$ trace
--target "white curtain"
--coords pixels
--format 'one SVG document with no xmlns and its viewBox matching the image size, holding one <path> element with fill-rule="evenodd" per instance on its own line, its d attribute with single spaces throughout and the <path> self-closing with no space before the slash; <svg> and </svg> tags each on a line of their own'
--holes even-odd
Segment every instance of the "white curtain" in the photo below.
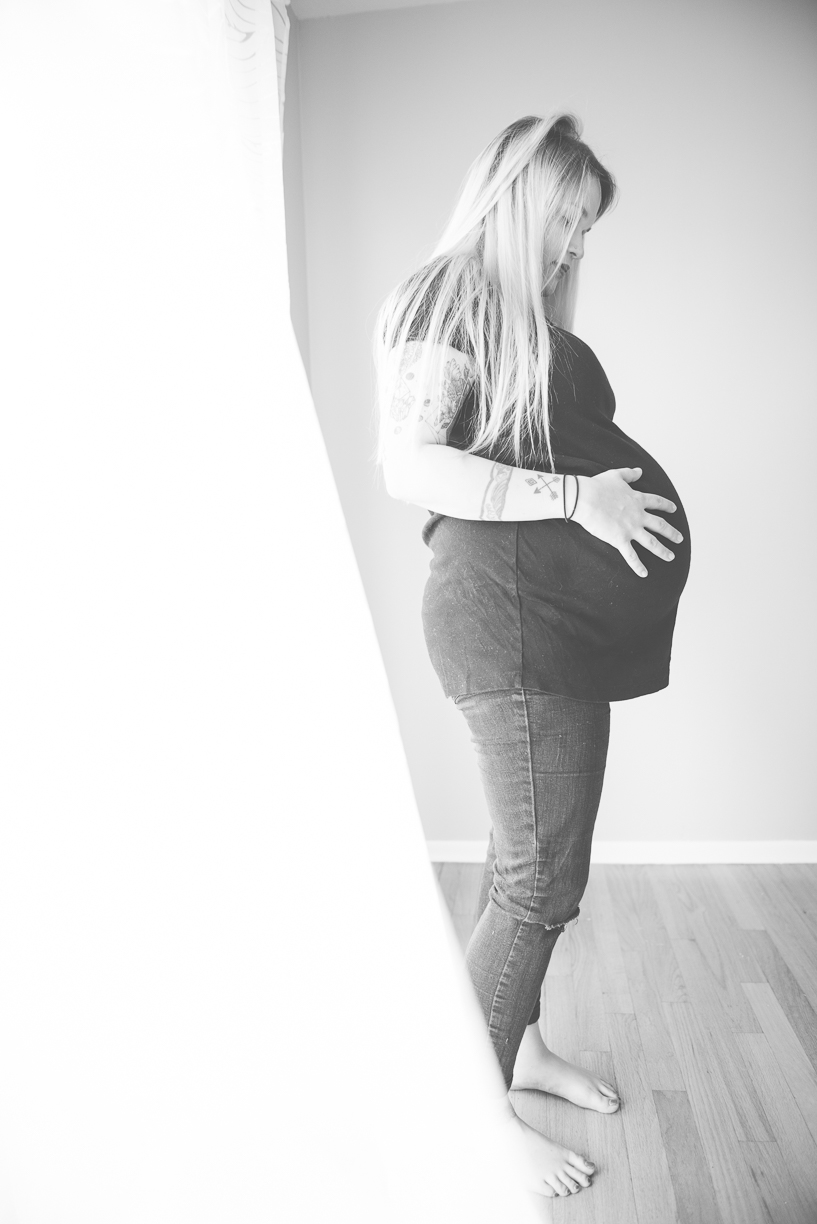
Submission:
<svg viewBox="0 0 817 1224">
<path fill-rule="evenodd" d="M 20 0 L 0 13 L 0 104 L 3 116 L 4 341 L 0 428 L 0 1221 L 18 1224 L 206 1224 L 210 1221 L 525 1221 L 530 1204 L 511 1191 L 508 1171 L 516 1157 L 484 1119 L 499 1080 L 431 878 L 387 682 L 289 320 L 270 0 L 143 0 L 127 6 L 92 0 Z"/>
<path fill-rule="evenodd" d="M 283 142 L 286 72 L 290 25 L 290 18 L 287 10 L 290 0 L 271 0 L 272 16 L 275 40 L 281 142 Z"/>
</svg>

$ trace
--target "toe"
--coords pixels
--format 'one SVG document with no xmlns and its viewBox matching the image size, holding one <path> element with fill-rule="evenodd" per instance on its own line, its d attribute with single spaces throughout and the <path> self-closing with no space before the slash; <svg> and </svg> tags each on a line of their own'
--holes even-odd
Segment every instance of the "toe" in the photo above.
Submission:
<svg viewBox="0 0 817 1224">
<path fill-rule="evenodd" d="M 560 1175 L 563 1183 L 571 1194 L 578 1192 L 580 1188 L 579 1184 L 575 1181 L 566 1173 L 562 1172 Z"/>
<path fill-rule="evenodd" d="M 569 1163 L 578 1170 L 588 1175 L 592 1175 L 595 1171 L 595 1165 L 582 1156 L 570 1150 L 567 1154 Z"/>
</svg>

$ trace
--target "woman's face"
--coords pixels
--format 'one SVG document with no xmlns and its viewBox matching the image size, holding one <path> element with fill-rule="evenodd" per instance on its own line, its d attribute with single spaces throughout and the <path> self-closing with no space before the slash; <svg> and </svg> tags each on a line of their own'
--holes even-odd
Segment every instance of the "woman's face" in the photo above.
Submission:
<svg viewBox="0 0 817 1224">
<path fill-rule="evenodd" d="M 571 233 L 564 262 L 558 265 L 554 262 L 549 265 L 549 271 L 553 274 L 544 288 L 544 294 L 547 298 L 554 293 L 564 276 L 576 261 L 584 257 L 584 238 L 596 220 L 601 203 L 601 191 L 599 183 L 595 178 L 591 178 L 586 194 L 585 205 L 581 216 Z"/>
</svg>

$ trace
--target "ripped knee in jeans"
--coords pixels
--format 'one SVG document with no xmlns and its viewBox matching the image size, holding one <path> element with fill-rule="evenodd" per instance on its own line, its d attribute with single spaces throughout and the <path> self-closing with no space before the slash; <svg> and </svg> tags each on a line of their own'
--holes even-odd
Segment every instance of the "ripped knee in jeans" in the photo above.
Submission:
<svg viewBox="0 0 817 1224">
<path fill-rule="evenodd" d="M 544 929 L 549 930 L 556 930 L 563 931 L 578 922 L 579 914 L 579 910 L 577 909 L 574 915 L 568 919 L 558 923 L 541 923 Z"/>
</svg>

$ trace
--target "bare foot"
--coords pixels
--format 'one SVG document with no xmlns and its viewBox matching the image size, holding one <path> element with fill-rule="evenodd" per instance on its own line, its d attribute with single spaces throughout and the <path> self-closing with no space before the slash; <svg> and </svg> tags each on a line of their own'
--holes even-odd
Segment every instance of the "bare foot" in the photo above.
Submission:
<svg viewBox="0 0 817 1224">
<path fill-rule="evenodd" d="M 517 1117 L 515 1121 L 524 1135 L 526 1148 L 532 1164 L 530 1178 L 526 1184 L 526 1188 L 547 1197 L 568 1196 L 591 1186 L 591 1177 L 595 1170 L 593 1164 L 580 1155 L 548 1139 Z"/>
<path fill-rule="evenodd" d="M 590 1072 L 567 1062 L 550 1051 L 543 1041 L 538 1024 L 527 1025 L 514 1067 L 512 1089 L 532 1089 L 547 1092 L 561 1097 L 579 1106 L 605 1113 L 612 1113 L 619 1109 L 620 1100 L 614 1087 Z"/>
</svg>

